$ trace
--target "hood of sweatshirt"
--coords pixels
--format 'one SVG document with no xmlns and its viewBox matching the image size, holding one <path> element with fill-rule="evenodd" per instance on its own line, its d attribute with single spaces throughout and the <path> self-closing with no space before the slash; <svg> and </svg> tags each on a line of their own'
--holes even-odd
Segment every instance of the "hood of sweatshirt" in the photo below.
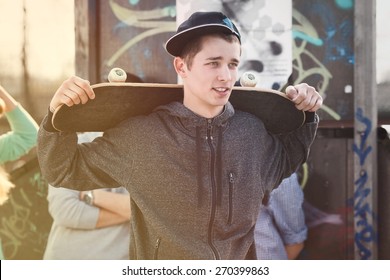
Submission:
<svg viewBox="0 0 390 280">
<path fill-rule="evenodd" d="M 160 106 L 155 109 L 155 111 L 163 111 L 168 112 L 168 114 L 179 119 L 184 128 L 190 133 L 194 135 L 197 127 L 205 127 L 207 123 L 211 122 L 213 126 L 220 127 L 225 126 L 229 118 L 233 116 L 235 111 L 233 107 L 230 102 L 226 104 L 222 112 L 217 116 L 211 119 L 208 119 L 197 114 L 192 111 L 186 107 L 180 102 L 172 102 L 172 103 L 165 105 Z"/>
</svg>

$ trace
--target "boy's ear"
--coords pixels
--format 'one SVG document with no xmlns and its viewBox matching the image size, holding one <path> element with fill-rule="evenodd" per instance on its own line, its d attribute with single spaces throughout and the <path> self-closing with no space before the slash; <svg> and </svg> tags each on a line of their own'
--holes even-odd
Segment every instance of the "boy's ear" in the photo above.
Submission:
<svg viewBox="0 0 390 280">
<path fill-rule="evenodd" d="M 174 60 L 174 67 L 177 73 L 181 78 L 185 78 L 187 74 L 186 71 L 187 68 L 186 67 L 185 63 L 183 59 L 179 57 L 175 57 Z"/>
</svg>

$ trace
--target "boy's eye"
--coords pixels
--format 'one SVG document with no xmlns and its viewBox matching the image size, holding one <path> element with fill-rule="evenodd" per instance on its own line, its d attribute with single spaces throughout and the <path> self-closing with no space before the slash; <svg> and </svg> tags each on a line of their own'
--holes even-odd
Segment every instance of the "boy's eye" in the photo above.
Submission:
<svg viewBox="0 0 390 280">
<path fill-rule="evenodd" d="M 230 67 L 233 68 L 234 68 L 238 67 L 238 63 L 230 63 Z"/>
</svg>

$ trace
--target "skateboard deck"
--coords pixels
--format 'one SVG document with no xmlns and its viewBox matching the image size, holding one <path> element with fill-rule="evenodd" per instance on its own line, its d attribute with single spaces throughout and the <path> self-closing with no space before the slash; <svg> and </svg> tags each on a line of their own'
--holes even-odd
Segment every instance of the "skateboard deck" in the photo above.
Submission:
<svg viewBox="0 0 390 280">
<path fill-rule="evenodd" d="M 95 98 L 82 105 L 74 105 L 70 107 L 63 105 L 57 108 L 53 114 L 52 123 L 54 128 L 60 131 L 76 132 L 97 131 L 104 131 L 114 126 L 129 117 L 140 115 L 147 115 L 160 105 L 164 105 L 174 101 L 182 101 L 183 97 L 183 85 L 171 84 L 139 83 L 128 83 L 118 82 L 116 83 L 102 83 L 93 85 L 92 87 L 95 93 Z M 305 120 L 305 113 L 296 109 L 294 104 L 282 93 L 274 90 L 249 87 L 234 87 L 229 100 L 235 109 L 248 112 L 260 118 L 271 133 L 288 133 L 302 126 Z"/>
</svg>

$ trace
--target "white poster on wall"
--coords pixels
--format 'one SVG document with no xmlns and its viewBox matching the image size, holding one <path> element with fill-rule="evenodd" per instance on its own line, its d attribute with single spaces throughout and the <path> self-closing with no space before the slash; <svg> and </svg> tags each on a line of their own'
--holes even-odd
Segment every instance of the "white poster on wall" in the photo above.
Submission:
<svg viewBox="0 0 390 280">
<path fill-rule="evenodd" d="M 250 71 L 256 75 L 258 79 L 257 87 L 280 89 L 287 81 L 292 72 L 292 0 L 199 0 L 195 1 L 187 0 L 177 0 L 177 22 L 178 26 L 194 12 L 199 11 L 220 11 L 232 19 L 241 33 L 243 51 L 239 71 L 239 77 L 245 72 Z"/>
</svg>

